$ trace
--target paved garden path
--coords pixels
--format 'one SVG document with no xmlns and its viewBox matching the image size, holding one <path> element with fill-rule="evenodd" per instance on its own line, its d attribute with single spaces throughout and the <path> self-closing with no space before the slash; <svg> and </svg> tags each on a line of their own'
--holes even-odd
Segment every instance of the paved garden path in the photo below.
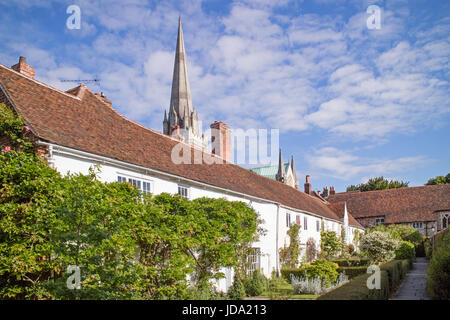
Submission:
<svg viewBox="0 0 450 320">
<path fill-rule="evenodd" d="M 405 278 L 403 282 L 391 300 L 427 300 L 429 299 L 426 293 L 426 282 L 427 278 L 426 274 L 426 270 L 428 266 L 428 259 L 421 257 L 417 257 L 413 264 L 413 268 L 409 271 Z"/>
</svg>

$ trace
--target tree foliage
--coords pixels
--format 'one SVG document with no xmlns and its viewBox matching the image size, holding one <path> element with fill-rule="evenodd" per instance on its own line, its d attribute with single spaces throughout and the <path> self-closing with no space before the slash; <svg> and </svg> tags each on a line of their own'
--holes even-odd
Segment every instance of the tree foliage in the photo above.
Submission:
<svg viewBox="0 0 450 320">
<path fill-rule="evenodd" d="M 450 173 L 449 173 L 445 176 L 437 176 L 434 178 L 430 178 L 426 184 L 427 185 L 435 185 L 450 184 Z"/>
<path fill-rule="evenodd" d="M 143 195 L 134 187 L 127 183 L 104 183 L 98 180 L 96 169 L 87 175 L 76 174 L 62 177 L 41 159 L 33 154 L 11 150 L 0 152 L 0 299 L 170 299 L 189 298 L 187 274 L 193 274 L 193 284 L 220 277 L 219 268 L 224 267 L 237 267 L 244 258 L 235 253 L 248 246 L 257 238 L 260 221 L 255 211 L 242 202 L 203 198 L 192 201 L 171 194 Z M 68 276 L 66 270 L 69 265 L 78 265 L 81 270 L 81 290 L 69 290 L 66 284 Z"/>
<path fill-rule="evenodd" d="M 369 179 L 367 183 L 364 183 L 356 185 L 352 185 L 348 186 L 346 190 L 347 192 L 354 191 L 367 192 L 365 191 L 383 190 L 388 189 L 408 187 L 409 183 L 409 182 L 391 180 L 385 179 L 381 176 L 382 177 L 378 177 Z"/>
</svg>

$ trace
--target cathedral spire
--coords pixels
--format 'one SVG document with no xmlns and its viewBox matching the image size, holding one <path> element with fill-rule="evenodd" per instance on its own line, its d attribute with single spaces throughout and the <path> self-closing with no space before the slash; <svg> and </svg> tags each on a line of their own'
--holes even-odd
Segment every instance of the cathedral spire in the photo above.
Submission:
<svg viewBox="0 0 450 320">
<path fill-rule="evenodd" d="M 179 19 L 177 41 L 174 65 L 173 79 L 172 83 L 170 107 L 174 109 L 175 113 L 177 113 L 179 120 L 183 120 L 184 123 L 188 123 L 190 119 L 185 119 L 186 115 L 190 115 L 193 111 L 193 106 L 188 76 L 187 67 L 187 61 L 182 28 L 181 21 L 181 16 Z M 171 114 L 170 110 L 168 114 Z"/>
<path fill-rule="evenodd" d="M 284 162 L 283 160 L 281 148 L 279 150 L 279 158 L 278 171 L 276 175 L 276 180 L 282 182 L 284 182 L 286 174 L 285 173 Z"/>
</svg>

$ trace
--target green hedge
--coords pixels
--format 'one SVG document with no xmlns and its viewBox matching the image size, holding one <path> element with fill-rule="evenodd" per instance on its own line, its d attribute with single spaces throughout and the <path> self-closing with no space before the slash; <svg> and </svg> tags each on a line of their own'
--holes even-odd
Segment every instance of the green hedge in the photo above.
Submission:
<svg viewBox="0 0 450 320">
<path fill-rule="evenodd" d="M 367 266 L 360 266 L 356 267 L 339 267 L 337 270 L 340 275 L 343 271 L 349 278 L 349 279 L 353 279 L 354 277 L 358 276 L 367 272 Z"/>
<path fill-rule="evenodd" d="M 407 258 L 403 260 L 394 260 L 386 263 L 380 266 L 380 269 L 385 271 L 387 272 L 389 276 L 390 288 L 391 292 L 401 284 L 401 282 L 406 275 L 408 271 L 410 268 L 410 262 Z"/>
<path fill-rule="evenodd" d="M 431 298 L 434 299 L 446 300 L 450 299 L 450 228 L 440 232 L 433 238 L 433 251 L 427 271 L 427 290 Z"/>
<path fill-rule="evenodd" d="M 356 277 L 346 284 L 319 297 L 317 300 L 388 300 L 390 292 L 389 279 L 388 273 L 385 271 L 381 271 L 381 289 L 374 289 L 370 290 L 367 286 L 367 278 L 372 274 L 363 274 Z"/>
<path fill-rule="evenodd" d="M 353 267 L 368 266 L 369 264 L 369 259 L 361 258 L 352 258 L 348 259 L 335 259 L 331 261 L 339 265 L 339 267 Z"/>
</svg>

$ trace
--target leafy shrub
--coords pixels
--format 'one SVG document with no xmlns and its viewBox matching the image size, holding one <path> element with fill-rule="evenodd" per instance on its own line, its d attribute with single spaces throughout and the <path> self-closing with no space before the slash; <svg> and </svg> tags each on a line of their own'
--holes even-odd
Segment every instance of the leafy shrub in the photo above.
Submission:
<svg viewBox="0 0 450 320">
<path fill-rule="evenodd" d="M 360 248 L 363 254 L 369 258 L 372 263 L 376 264 L 380 264 L 391 260 L 395 258 L 395 250 L 397 250 L 399 246 L 399 241 L 390 234 L 386 232 L 377 231 L 373 231 L 363 235 L 360 240 Z"/>
<path fill-rule="evenodd" d="M 355 252 L 355 248 L 353 244 L 352 245 L 351 243 L 347 245 L 347 252 L 351 255 Z"/>
<path fill-rule="evenodd" d="M 408 241 L 402 241 L 399 248 L 397 249 L 395 253 L 396 257 L 395 258 L 399 260 L 407 259 L 410 260 L 411 265 L 415 257 L 415 249 L 414 244 Z"/>
<path fill-rule="evenodd" d="M 435 236 L 435 246 L 427 271 L 428 278 L 427 281 L 427 290 L 432 299 L 446 300 L 450 299 L 450 229 L 446 229 Z"/>
<path fill-rule="evenodd" d="M 233 300 L 241 300 L 245 298 L 246 294 L 245 288 L 243 283 L 240 277 L 237 273 L 235 273 L 233 282 L 232 286 L 228 289 L 228 297 Z"/>
<path fill-rule="evenodd" d="M 349 277 L 351 279 L 367 272 L 367 266 L 358 266 L 356 267 L 339 267 L 337 270 L 339 274 L 343 273 Z"/>
<path fill-rule="evenodd" d="M 338 267 L 351 267 L 368 266 L 369 264 L 369 259 L 365 258 L 361 258 L 357 257 L 359 258 L 341 259 L 333 259 L 332 262 L 336 263 L 340 266 Z"/>
<path fill-rule="evenodd" d="M 404 279 L 407 273 L 411 267 L 410 260 L 401 260 L 401 279 Z"/>
<path fill-rule="evenodd" d="M 369 289 L 367 286 L 367 280 L 371 274 L 363 274 L 356 277 L 349 282 L 325 294 L 320 296 L 317 300 L 387 300 L 389 297 L 390 288 L 389 290 L 389 279 L 388 275 L 386 271 L 381 271 L 380 275 L 381 277 L 380 285 L 380 289 Z"/>
<path fill-rule="evenodd" d="M 265 276 L 258 271 L 260 270 L 256 270 L 252 272 L 252 274 L 244 282 L 245 289 L 247 296 L 256 296 L 260 295 L 265 291 L 267 279 L 264 277 Z"/>
<path fill-rule="evenodd" d="M 329 286 L 338 279 L 339 273 L 337 272 L 338 266 L 336 263 L 331 262 L 324 259 L 319 259 L 311 263 L 302 264 L 299 268 L 295 268 L 283 269 L 281 271 L 282 275 L 287 281 L 291 281 L 291 274 L 298 278 L 306 278 L 313 279 L 318 277 L 322 279 L 323 283 Z"/>
<path fill-rule="evenodd" d="M 327 259 L 329 259 L 337 255 L 337 253 L 341 250 L 342 246 L 341 242 L 338 238 L 336 232 L 332 231 L 322 231 L 320 232 L 321 236 L 321 244 L 320 242 L 321 250 L 321 257 Z"/>
<path fill-rule="evenodd" d="M 380 270 L 383 270 L 387 272 L 389 277 L 390 290 L 393 291 L 393 289 L 399 286 L 401 282 L 401 278 L 402 270 L 401 272 L 402 266 L 402 264 L 400 260 L 395 260 L 388 262 L 380 266 Z"/>
<path fill-rule="evenodd" d="M 425 255 L 427 258 L 431 258 L 432 252 L 432 247 L 431 240 L 428 238 L 427 237 L 424 241 L 424 245 Z"/>
<path fill-rule="evenodd" d="M 222 300 L 226 299 L 226 296 L 215 291 L 213 287 L 208 283 L 204 281 L 203 281 L 192 287 L 187 288 L 186 292 L 186 296 L 183 298 L 186 300 Z"/>
</svg>

